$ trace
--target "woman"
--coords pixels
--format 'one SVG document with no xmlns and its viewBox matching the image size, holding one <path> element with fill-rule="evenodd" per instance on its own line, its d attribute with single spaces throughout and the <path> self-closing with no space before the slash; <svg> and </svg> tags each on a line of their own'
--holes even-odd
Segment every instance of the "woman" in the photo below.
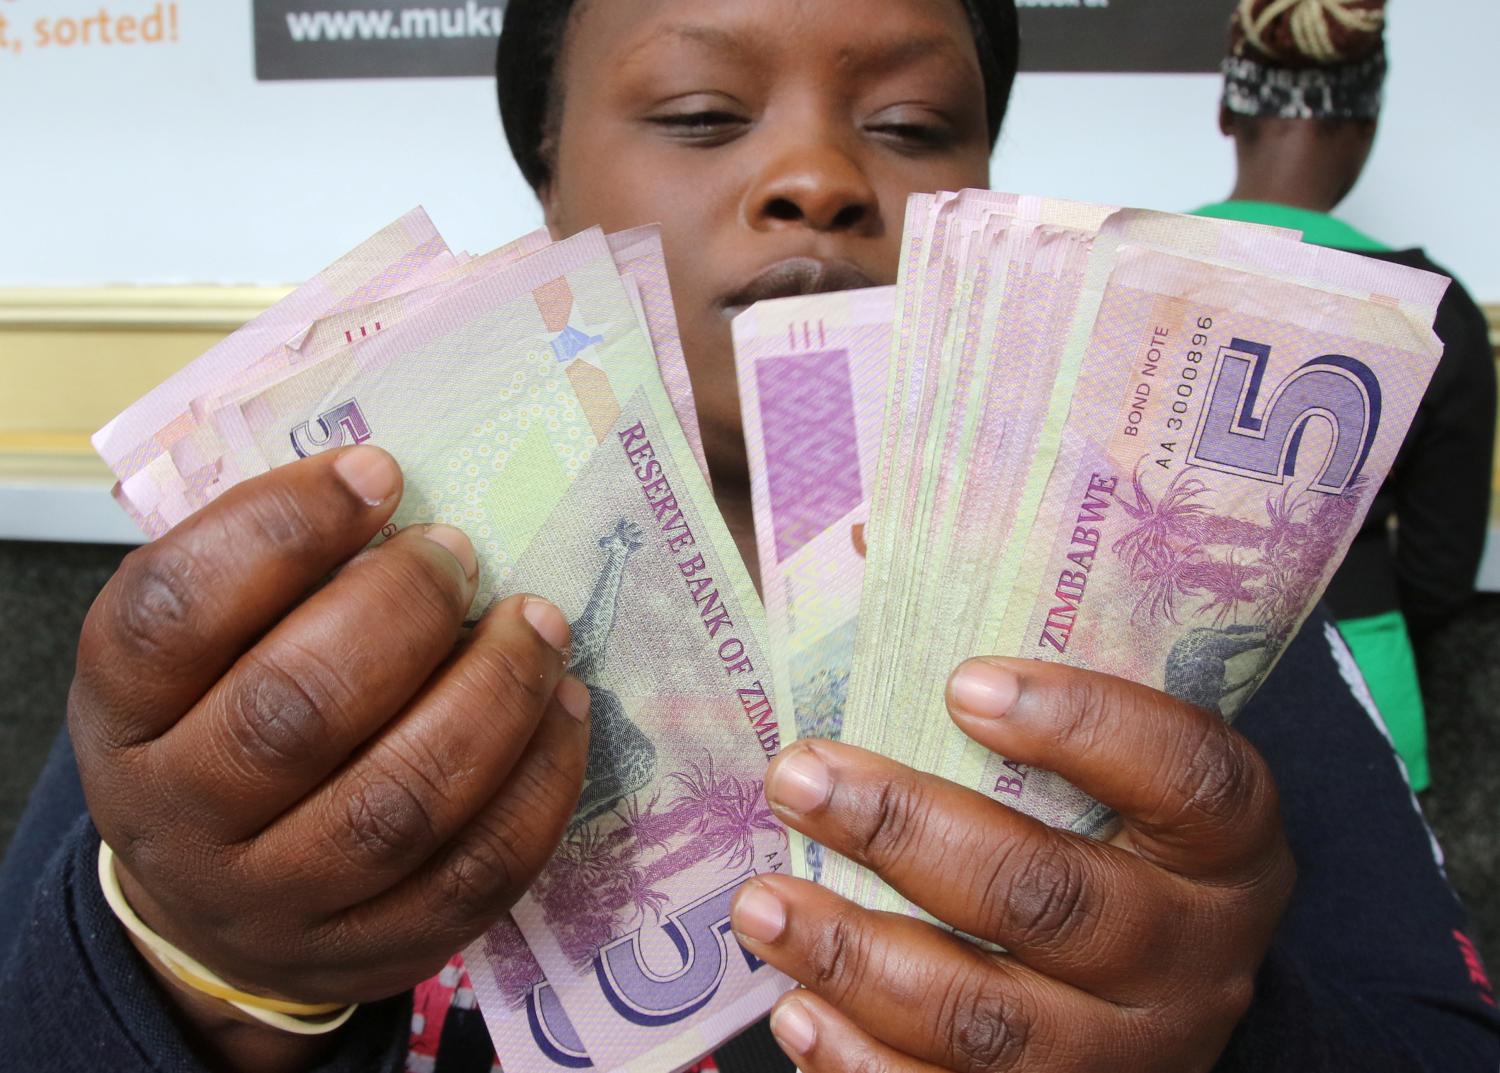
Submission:
<svg viewBox="0 0 1500 1073">
<path fill-rule="evenodd" d="M 475 568 L 471 546 L 454 530 L 409 531 L 361 557 L 305 601 L 302 595 L 378 530 L 400 495 L 400 474 L 380 451 L 359 448 L 313 458 L 243 485 L 135 557 L 100 597 L 83 635 L 69 720 L 91 812 L 60 833 L 66 802 L 34 814 L 27 845 L 60 846 L 38 880 L 6 878 L 19 903 L 0 1016 L 33 1070 L 106 1053 L 113 1068 L 310 1069 L 489 1068 L 471 1013 L 448 1014 L 436 1056 L 407 1055 L 408 988 L 432 1017 L 421 982 L 519 896 L 555 846 L 577 791 L 586 746 L 576 686 L 562 674 L 567 627 L 551 604 L 518 596 L 494 609 L 467 644 L 450 655 Z M 994 957 L 916 920 L 867 913 L 810 884 L 769 876 L 745 885 L 731 918 L 743 945 L 804 984 L 769 1019 L 778 1044 L 804 1070 L 951 1070 L 1458 1069 L 1497 1053 L 1495 1026 L 1452 949 L 1462 917 L 1426 852 L 1419 818 L 1373 784 L 1398 778 L 1390 755 L 1344 685 L 1316 626 L 1296 643 L 1257 708 L 1269 741 L 1282 734 L 1299 811 L 1284 829 L 1266 761 L 1245 738 L 1169 696 L 1103 676 L 1014 660 L 971 660 L 951 680 L 948 700 L 960 727 L 991 749 L 1058 770 L 1127 816 L 1127 848 L 1106 847 L 1049 830 L 982 798 L 861 751 L 818 741 L 790 748 L 767 772 L 767 797 L 787 823 L 871 866 L 942 919 L 1011 951 Z M 1015 7 L 957 0 L 628 0 L 516 3 L 511 4 L 500 52 L 507 130 L 556 234 L 661 220 L 719 503 L 751 559 L 751 516 L 727 325 L 735 308 L 763 297 L 895 279 L 902 205 L 911 191 L 982 185 L 1015 68 Z M 308 1040 L 245 1024 L 224 1005 L 185 992 L 131 955 L 89 878 L 98 827 L 118 851 L 126 897 L 149 924 L 242 988 L 308 1001 L 369 1002 L 339 1034 Z M 1375 973 L 1367 934 L 1330 916 L 1331 890 L 1345 891 L 1344 918 L 1368 924 L 1369 899 L 1406 896 L 1420 907 L 1380 936 L 1392 971 Z M 484 719 L 509 729 L 493 747 L 513 772 L 435 761 Z M 395 607 L 390 634 L 369 634 L 366 669 L 329 665 L 335 637 Z M 789 1069 L 756 1028 L 718 1054 L 724 1069 Z M 1272 946 L 1294 879 L 1288 836 L 1318 874 L 1310 907 L 1292 910 Z M 466 808 L 464 823 L 415 810 L 412 784 Z M 50 783 L 77 800 L 64 752 Z M 1381 840 L 1349 838 L 1347 807 Z M 393 694 L 414 699 L 393 713 L 379 703 Z"/>
</svg>

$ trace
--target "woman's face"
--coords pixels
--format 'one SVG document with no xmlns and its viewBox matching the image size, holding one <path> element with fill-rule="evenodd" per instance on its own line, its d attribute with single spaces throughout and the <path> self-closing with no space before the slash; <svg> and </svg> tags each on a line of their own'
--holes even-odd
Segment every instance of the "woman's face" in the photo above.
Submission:
<svg viewBox="0 0 1500 1073">
<path fill-rule="evenodd" d="M 955 0 L 586 0 L 569 31 L 560 83 L 564 99 L 552 183 L 542 193 L 550 227 L 560 236 L 600 224 L 607 232 L 659 221 L 709 460 L 718 483 L 743 484 L 745 464 L 730 332 L 730 318 L 744 305 L 766 298 L 895 282 L 905 202 L 910 193 L 987 185 L 989 152 L 983 82 L 967 16 Z"/>
</svg>

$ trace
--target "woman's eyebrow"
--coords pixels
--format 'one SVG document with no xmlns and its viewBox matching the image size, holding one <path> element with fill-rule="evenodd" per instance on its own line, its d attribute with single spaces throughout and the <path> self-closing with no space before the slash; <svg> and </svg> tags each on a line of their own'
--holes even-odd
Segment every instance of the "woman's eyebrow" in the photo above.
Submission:
<svg viewBox="0 0 1500 1073">
<path fill-rule="evenodd" d="M 619 61 L 623 64 L 631 62 L 641 53 L 672 39 L 700 46 L 714 51 L 742 56 L 755 53 L 762 47 L 756 35 L 745 31 L 694 23 L 671 23 L 654 29 L 626 51 Z"/>
</svg>

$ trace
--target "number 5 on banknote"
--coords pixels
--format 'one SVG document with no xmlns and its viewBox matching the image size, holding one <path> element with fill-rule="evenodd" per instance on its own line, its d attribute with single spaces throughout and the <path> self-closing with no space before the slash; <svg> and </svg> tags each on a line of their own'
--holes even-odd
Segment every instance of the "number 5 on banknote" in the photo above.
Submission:
<svg viewBox="0 0 1500 1073">
<path fill-rule="evenodd" d="M 565 1068 L 589 1068 L 593 1065 L 575 1028 L 564 1010 L 555 990 L 549 982 L 543 981 L 529 992 L 526 1001 L 527 1020 L 534 1039 L 543 1054 L 552 1061 Z"/>
<path fill-rule="evenodd" d="M 312 422 L 303 422 L 292 429 L 290 435 L 292 447 L 299 457 L 306 458 L 312 454 L 341 447 L 347 444 L 361 444 L 370 439 L 372 432 L 356 400 L 350 399 L 322 413 L 315 422 L 321 432 L 321 438 L 314 438 L 311 433 Z"/>
<path fill-rule="evenodd" d="M 1304 434 L 1315 418 L 1325 421 L 1331 430 L 1331 446 L 1310 486 L 1316 491 L 1337 495 L 1349 490 L 1358 476 L 1376 439 L 1381 413 L 1381 393 L 1378 379 L 1366 363 L 1341 355 L 1326 355 L 1303 364 L 1276 387 L 1261 417 L 1254 416 L 1272 349 L 1267 345 L 1236 338 L 1220 350 L 1208 389 L 1209 398 L 1190 450 L 1190 462 L 1207 467 L 1281 485 L 1295 473 Z"/>
<path fill-rule="evenodd" d="M 665 976 L 649 967 L 642 956 L 640 931 L 633 932 L 602 947 L 596 960 L 596 972 L 605 997 L 620 1015 L 635 1024 L 648 1027 L 663 1026 L 681 1021 L 707 1004 L 718 992 L 734 952 L 743 957 L 751 973 L 765 965 L 730 938 L 730 906 L 737 889 L 754 874 L 747 872 L 679 911 L 670 913 L 661 928 L 681 956 L 681 968 Z"/>
</svg>

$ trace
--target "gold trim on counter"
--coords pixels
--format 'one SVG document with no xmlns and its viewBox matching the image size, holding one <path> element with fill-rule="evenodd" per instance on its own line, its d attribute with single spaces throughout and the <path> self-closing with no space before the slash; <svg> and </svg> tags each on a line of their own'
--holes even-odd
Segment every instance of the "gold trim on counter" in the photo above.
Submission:
<svg viewBox="0 0 1500 1073">
<path fill-rule="evenodd" d="M 202 352 L 288 293 L 288 288 L 195 286 L 151 287 L 122 286 L 97 288 L 0 288 L 0 481 L 109 483 L 110 475 L 90 447 L 89 436 L 109 419 Z"/>
</svg>

